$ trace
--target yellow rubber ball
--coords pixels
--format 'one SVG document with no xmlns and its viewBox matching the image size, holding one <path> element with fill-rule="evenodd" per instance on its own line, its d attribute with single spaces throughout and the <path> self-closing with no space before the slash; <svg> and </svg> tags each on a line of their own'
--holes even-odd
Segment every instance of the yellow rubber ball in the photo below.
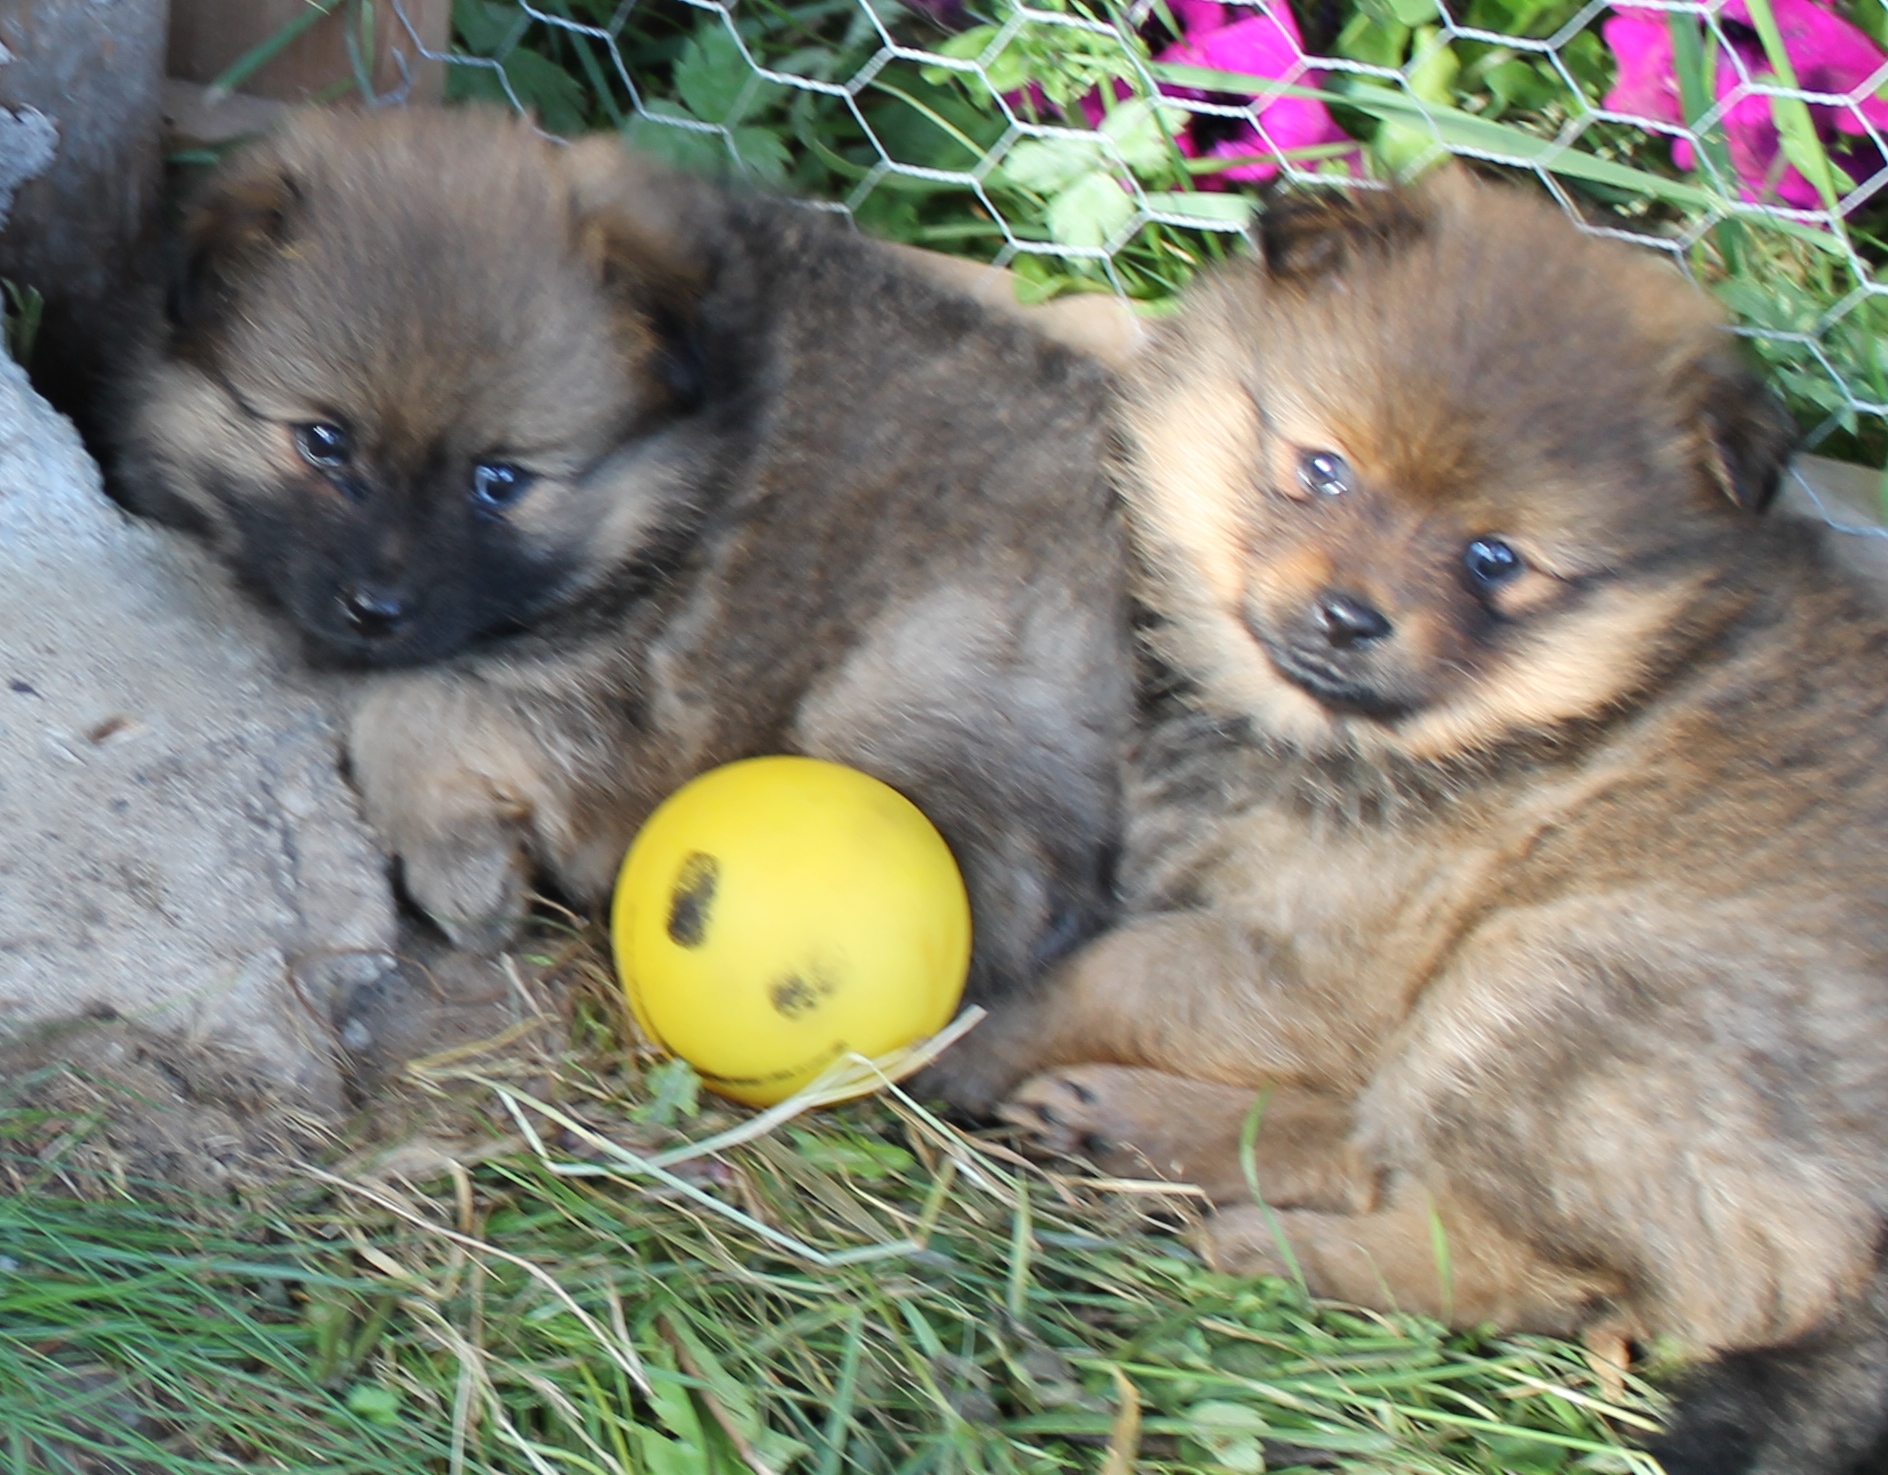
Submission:
<svg viewBox="0 0 1888 1475">
<path fill-rule="evenodd" d="M 946 843 L 916 805 L 882 782 L 842 765 L 803 756 L 747 759 L 710 771 L 677 790 L 652 814 L 628 852 L 615 892 L 611 926 L 617 965 L 636 1019 L 649 1036 L 689 1062 L 711 1089 L 744 1103 L 769 1106 L 801 1088 L 846 1051 L 874 1058 L 927 1037 L 950 1021 L 961 998 L 970 955 L 970 912 L 962 878 Z"/>
</svg>

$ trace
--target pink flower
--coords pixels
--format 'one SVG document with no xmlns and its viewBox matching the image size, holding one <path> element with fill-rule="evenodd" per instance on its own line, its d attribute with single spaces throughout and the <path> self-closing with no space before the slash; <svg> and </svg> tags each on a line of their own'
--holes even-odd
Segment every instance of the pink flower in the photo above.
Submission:
<svg viewBox="0 0 1888 1475">
<path fill-rule="evenodd" d="M 1283 0 L 1267 0 L 1262 10 L 1209 0 L 1169 0 L 1169 8 L 1184 34 L 1156 55 L 1157 62 L 1190 65 L 1310 88 L 1318 86 L 1318 76 L 1308 68 L 1296 23 Z M 1251 160 L 1197 178 L 1197 188 L 1218 191 L 1232 181 L 1265 181 L 1280 171 L 1279 153 L 1322 144 L 1351 142 L 1319 100 L 1285 96 L 1240 98 L 1235 100 L 1255 106 L 1258 127 L 1247 117 L 1189 113 L 1174 142 L 1185 157 Z M 1035 116 L 1044 116 L 1051 110 L 1040 88 L 1032 86 L 1007 96 L 1012 107 L 1031 105 Z M 1098 127 L 1106 114 L 1101 89 L 1082 97 L 1079 106 L 1089 126 Z M 1206 90 L 1161 83 L 1161 95 L 1202 101 L 1214 94 Z M 1124 100 L 1133 94 L 1127 81 L 1114 82 L 1114 97 Z"/>
<path fill-rule="evenodd" d="M 1226 26 L 1233 17 L 1228 12 L 1233 8 L 1214 0 L 1169 0 L 1169 8 L 1183 35 L 1203 34 Z M 1250 13 L 1240 8 L 1239 14 Z"/>
<path fill-rule="evenodd" d="M 1201 132 L 1221 120 L 1211 115 L 1194 115 L 1178 142 L 1188 156 L 1227 159 L 1259 156 L 1218 173 L 1199 177 L 1200 188 L 1217 188 L 1229 181 L 1265 181 L 1280 171 L 1280 152 L 1349 140 L 1320 100 L 1283 95 L 1255 100 L 1257 122 L 1230 118 L 1234 131 L 1202 145 Z M 1294 19 L 1281 0 L 1273 0 L 1266 8 L 1210 29 L 1192 30 L 1160 53 L 1156 60 L 1280 81 L 1297 87 L 1317 87 L 1319 78 L 1308 68 Z M 1226 8 L 1201 0 L 1179 0 L 1173 7 L 1178 18 Z M 1167 94 L 1198 99 L 1210 94 L 1195 89 L 1162 87 Z"/>
<path fill-rule="evenodd" d="M 1801 89 L 1812 93 L 1853 94 L 1881 72 L 1888 59 L 1865 33 L 1813 0 L 1771 0 L 1773 13 Z M 1605 108 L 1654 121 L 1680 125 L 1683 116 L 1668 19 L 1664 13 L 1620 7 L 1601 30 L 1619 65 L 1614 86 L 1602 101 Z M 1816 187 L 1783 158 L 1769 97 L 1745 93 L 1723 110 L 1723 128 L 1742 197 L 1751 201 L 1774 200 L 1798 208 L 1817 208 L 1823 203 Z M 1888 106 L 1870 92 L 1848 106 L 1808 105 L 1811 117 L 1832 161 L 1853 179 L 1867 179 L 1885 165 L 1866 125 L 1888 126 Z M 1729 53 L 1716 57 L 1716 97 L 1721 103 L 1742 88 L 1746 74 L 1753 81 L 1775 80 L 1751 22 L 1747 0 L 1727 0 L 1719 15 Z M 1686 171 L 1696 168 L 1696 152 L 1689 138 L 1673 142 L 1673 162 Z"/>
</svg>

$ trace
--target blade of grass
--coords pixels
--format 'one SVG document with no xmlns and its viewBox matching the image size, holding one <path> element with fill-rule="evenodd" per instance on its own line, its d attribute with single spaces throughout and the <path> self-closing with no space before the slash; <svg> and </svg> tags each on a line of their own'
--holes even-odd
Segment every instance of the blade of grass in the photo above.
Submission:
<svg viewBox="0 0 1888 1475">
<path fill-rule="evenodd" d="M 1138 1390 L 1117 1365 L 1110 1368 L 1118 1400 L 1118 1408 L 1109 1431 L 1108 1442 L 1100 1475 L 1133 1475 L 1140 1450 L 1142 1423 L 1142 1410 Z"/>
<path fill-rule="evenodd" d="M 1265 1215 L 1277 1248 L 1292 1280 L 1302 1295 L 1308 1294 L 1306 1282 L 1294 1251 L 1275 1212 L 1265 1198 L 1258 1173 L 1256 1143 L 1272 1089 L 1268 1086 L 1258 1093 L 1242 1124 L 1239 1146 L 1239 1158 L 1243 1176 L 1251 1199 Z"/>
<path fill-rule="evenodd" d="M 838 1475 L 850 1434 L 859 1367 L 865 1332 L 864 1313 L 857 1310 L 849 1320 L 844 1353 L 830 1413 L 826 1422 L 824 1446 L 816 1475 Z"/>
<path fill-rule="evenodd" d="M 1030 1197 L 1027 1184 L 1020 1181 L 1017 1186 L 1017 1199 L 1012 1218 L 1009 1266 L 1006 1288 L 1005 1305 L 1011 1317 L 1020 1322 L 1026 1317 L 1031 1264 L 1034 1246 Z"/>
<path fill-rule="evenodd" d="M 211 82 L 205 94 L 205 104 L 213 107 L 225 100 L 253 75 L 267 65 L 341 4 L 345 0 L 305 0 L 307 8 L 240 56 Z"/>
<path fill-rule="evenodd" d="M 1698 153 L 1708 162 L 1715 178 L 1726 183 L 1737 178 L 1721 125 L 1706 129 L 1699 128 L 1699 122 L 1715 105 L 1715 51 L 1706 50 L 1704 28 L 1695 16 L 1674 10 L 1666 17 L 1673 47 L 1674 69 L 1680 88 L 1681 112 Z M 1729 217 L 1718 225 L 1717 233 L 1726 268 L 1733 273 L 1740 272 L 1745 248 L 1743 225 Z"/>
<path fill-rule="evenodd" d="M 1818 191 L 1831 218 L 1832 227 L 1840 232 L 1839 194 L 1856 187 L 1829 158 L 1805 101 L 1800 97 L 1770 96 L 1771 115 L 1778 131 L 1780 145 L 1786 157 Z M 1785 88 L 1796 89 L 1800 86 L 1792 60 L 1785 46 L 1769 0 L 1748 0 L 1748 12 L 1776 80 Z"/>
<path fill-rule="evenodd" d="M 1440 1318 L 1445 1324 L 1452 1320 L 1453 1306 L 1453 1274 L 1451 1248 L 1448 1233 L 1433 1199 L 1429 1206 L 1428 1216 L 1432 1253 L 1437 1273 L 1440 1292 Z"/>
</svg>

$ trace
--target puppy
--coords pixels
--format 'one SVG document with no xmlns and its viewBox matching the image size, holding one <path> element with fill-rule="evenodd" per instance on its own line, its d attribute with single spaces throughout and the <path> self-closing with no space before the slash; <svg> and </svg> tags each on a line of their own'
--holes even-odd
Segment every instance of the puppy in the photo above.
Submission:
<svg viewBox="0 0 1888 1475">
<path fill-rule="evenodd" d="M 1119 804 L 1119 747 L 1131 710 L 1121 528 L 1102 463 L 1108 377 L 1096 366 L 909 274 L 884 252 L 810 209 L 718 192 L 645 166 L 608 138 L 561 148 L 499 113 L 306 113 L 220 169 L 184 220 L 176 280 L 124 381 L 119 477 L 132 507 L 193 527 L 302 631 L 315 658 L 360 672 L 349 746 L 353 777 L 411 898 L 461 946 L 491 948 L 519 924 L 532 867 L 576 902 L 602 901 L 631 836 L 658 800 L 704 768 L 761 752 L 803 752 L 855 765 L 907 792 L 944 831 L 967 876 L 977 933 L 970 998 L 994 999 L 1097 930 L 1108 916 Z"/>
<path fill-rule="evenodd" d="M 1648 253 L 1581 235 L 1551 206 L 1455 177 L 1418 192 L 1278 208 L 1257 254 L 1205 284 L 1126 389 L 1123 479 L 1144 568 L 1155 678 L 1131 788 L 1124 879 L 1131 919 L 1072 958 L 1044 991 L 993 1019 L 985 1081 L 1035 1072 L 1005 1109 L 1050 1148 L 1204 1183 L 1222 1206 L 1203 1232 L 1212 1259 L 1235 1272 L 1300 1269 L 1314 1294 L 1516 1328 L 1671 1336 L 1722 1360 L 1682 1414 L 1665 1454 L 1668 1472 L 1839 1472 L 1858 1465 L 1888 1424 L 1888 625 L 1837 571 L 1808 524 L 1764 520 L 1791 437 L 1706 299 Z M 1254 1113 L 1256 1186 L 1277 1217 L 1252 1202 L 1238 1144 Z"/>
</svg>

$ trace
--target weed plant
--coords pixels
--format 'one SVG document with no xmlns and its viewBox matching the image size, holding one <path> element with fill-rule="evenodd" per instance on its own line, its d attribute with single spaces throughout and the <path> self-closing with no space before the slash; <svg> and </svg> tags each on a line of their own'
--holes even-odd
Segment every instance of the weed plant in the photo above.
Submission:
<svg viewBox="0 0 1888 1475">
<path fill-rule="evenodd" d="M 0 278 L 0 347 L 21 367 L 30 367 L 43 311 L 43 298 L 36 289 L 29 287 L 22 288 L 11 280 Z"/>
</svg>

